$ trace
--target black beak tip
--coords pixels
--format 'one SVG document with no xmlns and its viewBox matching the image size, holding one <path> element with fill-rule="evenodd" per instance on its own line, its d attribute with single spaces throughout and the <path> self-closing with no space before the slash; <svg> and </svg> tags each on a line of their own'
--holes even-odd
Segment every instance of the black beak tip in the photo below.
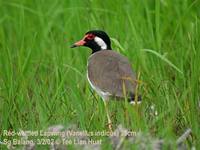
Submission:
<svg viewBox="0 0 200 150">
<path fill-rule="evenodd" d="M 70 48 L 74 48 L 78 46 L 74 44 L 70 46 Z"/>
</svg>

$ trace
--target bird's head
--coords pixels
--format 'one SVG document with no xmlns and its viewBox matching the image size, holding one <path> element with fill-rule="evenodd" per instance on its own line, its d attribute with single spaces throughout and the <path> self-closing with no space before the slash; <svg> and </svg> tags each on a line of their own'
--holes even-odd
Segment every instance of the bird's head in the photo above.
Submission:
<svg viewBox="0 0 200 150">
<path fill-rule="evenodd" d="M 84 46 L 88 47 L 92 49 L 92 53 L 94 53 L 101 50 L 111 50 L 111 42 L 109 37 L 104 31 L 98 30 L 92 30 L 85 33 L 85 36 L 79 41 L 73 44 L 71 47 L 72 48 L 80 46 Z"/>
</svg>

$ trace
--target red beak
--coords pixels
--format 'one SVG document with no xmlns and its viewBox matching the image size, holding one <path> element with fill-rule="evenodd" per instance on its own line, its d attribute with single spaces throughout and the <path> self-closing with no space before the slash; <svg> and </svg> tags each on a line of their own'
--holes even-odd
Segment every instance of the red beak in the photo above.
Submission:
<svg viewBox="0 0 200 150">
<path fill-rule="evenodd" d="M 73 44 L 71 47 L 72 48 L 80 46 L 82 46 L 86 43 L 83 39 Z"/>
</svg>

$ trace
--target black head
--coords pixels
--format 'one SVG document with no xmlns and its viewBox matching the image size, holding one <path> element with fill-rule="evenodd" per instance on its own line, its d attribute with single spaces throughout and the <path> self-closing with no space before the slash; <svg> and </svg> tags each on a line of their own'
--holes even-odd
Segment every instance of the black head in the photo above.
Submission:
<svg viewBox="0 0 200 150">
<path fill-rule="evenodd" d="M 84 38 L 81 40 L 72 45 L 71 48 L 73 48 L 79 46 L 84 46 L 88 47 L 92 49 L 92 53 L 94 53 L 100 50 L 111 50 L 111 42 L 109 37 L 104 31 L 98 30 L 92 30 L 85 33 L 85 34 Z"/>
</svg>

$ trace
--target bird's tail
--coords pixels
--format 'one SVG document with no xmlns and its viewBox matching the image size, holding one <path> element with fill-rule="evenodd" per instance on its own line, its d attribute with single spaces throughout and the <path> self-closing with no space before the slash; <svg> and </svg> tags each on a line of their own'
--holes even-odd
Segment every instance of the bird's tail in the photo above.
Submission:
<svg viewBox="0 0 200 150">
<path fill-rule="evenodd" d="M 142 98 L 141 95 L 137 95 L 137 98 L 135 94 L 131 93 L 130 96 L 130 98 L 128 100 L 129 103 L 135 105 L 136 103 L 139 104 L 142 102 Z"/>
</svg>

